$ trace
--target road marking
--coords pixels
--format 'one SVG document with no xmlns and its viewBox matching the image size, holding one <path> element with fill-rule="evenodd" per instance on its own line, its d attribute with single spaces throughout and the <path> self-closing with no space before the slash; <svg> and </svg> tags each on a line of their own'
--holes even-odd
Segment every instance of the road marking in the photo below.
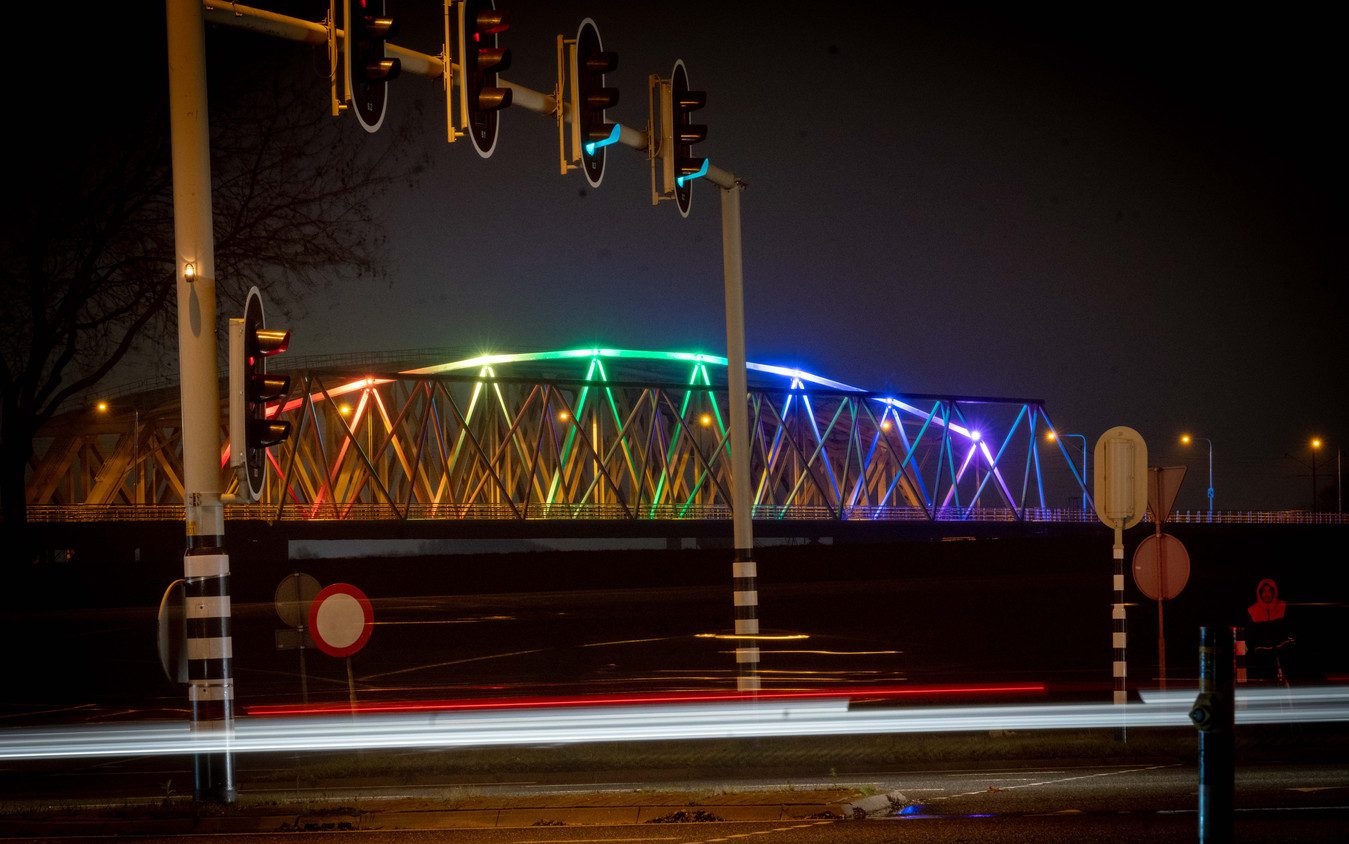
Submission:
<svg viewBox="0 0 1349 844">
<path fill-rule="evenodd" d="M 688 844 L 717 844 L 724 842 L 748 838 L 755 836 L 790 831 L 828 824 L 835 823 L 834 819 L 827 819 L 805 823 L 731 835 L 694 842 Z"/>
<path fill-rule="evenodd" d="M 1332 790 L 1347 787 L 1342 785 L 1335 785 L 1333 786 L 1305 787 L 1291 787 L 1287 790 L 1291 790 L 1304 793 L 1310 793 L 1328 790 Z"/>
<path fill-rule="evenodd" d="M 1088 774 L 1001 787 L 997 791 L 1002 791 L 1056 784 L 1072 781 L 1111 776 L 1129 773 L 1135 773 L 1174 767 L 1178 767 L 1180 763 L 1115 769 Z M 989 793 L 986 789 L 978 790 L 933 798 L 933 802 L 959 797 L 981 795 Z"/>
<path fill-rule="evenodd" d="M 679 840 L 679 836 L 648 836 L 646 837 L 602 838 L 580 839 L 538 839 L 522 840 L 517 844 L 557 844 L 563 840 L 572 844 L 598 844 L 598 842 L 635 842 L 658 841 L 670 841 Z"/>
<path fill-rule="evenodd" d="M 1337 806 L 1299 806 L 1277 807 L 1238 807 L 1233 810 L 1236 812 L 1288 812 L 1317 811 L 1333 811 L 1340 812 L 1349 811 L 1349 805 L 1341 805 Z M 1156 810 L 1156 814 L 1197 814 L 1197 809 L 1188 808 L 1186 809 Z"/>
</svg>

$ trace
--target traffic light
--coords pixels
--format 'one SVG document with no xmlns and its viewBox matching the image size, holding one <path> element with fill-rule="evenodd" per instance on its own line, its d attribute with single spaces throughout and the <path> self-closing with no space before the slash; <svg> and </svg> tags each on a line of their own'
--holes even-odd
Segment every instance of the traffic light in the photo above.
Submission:
<svg viewBox="0 0 1349 844">
<path fill-rule="evenodd" d="M 495 0 L 461 0 L 458 4 L 458 24 L 454 62 L 459 65 L 458 86 L 460 99 L 459 128 L 469 134 L 478 153 L 486 159 L 494 150 L 498 134 L 499 112 L 512 103 L 511 89 L 498 87 L 498 74 L 510 67 L 510 50 L 498 46 L 498 35 L 509 29 L 509 14 L 495 9 Z"/>
<path fill-rule="evenodd" d="M 653 204 L 673 196 L 683 217 L 687 217 L 691 206 L 691 182 L 707 174 L 708 159 L 692 155 L 692 145 L 706 140 L 707 126 L 692 123 L 692 112 L 706 106 L 707 92 L 690 90 L 685 65 L 680 59 L 675 64 L 669 80 L 651 76 L 651 103 L 653 112 L 658 113 L 661 133 L 656 153 L 652 158 L 652 190 Z M 657 168 L 660 172 L 661 192 L 656 191 Z"/>
<path fill-rule="evenodd" d="M 385 15 L 385 0 L 346 0 L 345 20 L 346 24 L 345 51 L 347 89 L 358 120 L 367 132 L 374 133 L 380 128 L 386 111 L 388 82 L 399 75 L 401 64 L 397 58 L 387 58 L 385 54 L 385 41 L 397 31 L 397 21 Z"/>
<path fill-rule="evenodd" d="M 249 500 L 257 500 L 261 493 L 266 471 L 266 448 L 287 440 L 291 431 L 290 423 L 268 417 L 268 403 L 285 396 L 289 392 L 290 380 L 288 376 L 268 375 L 266 358 L 287 351 L 290 337 L 289 330 L 266 328 L 261 296 L 256 288 L 250 288 L 243 318 L 231 318 L 229 328 L 229 404 L 230 464 L 239 475 L 241 493 L 246 492 Z"/>
<path fill-rule="evenodd" d="M 593 187 L 600 187 L 605 165 L 605 148 L 618 140 L 620 125 L 605 122 L 605 110 L 618 104 L 619 92 L 617 88 L 605 87 L 605 74 L 615 71 L 618 61 L 617 53 L 603 51 L 599 32 L 592 19 L 587 18 L 580 25 L 570 59 L 570 99 L 573 159 L 579 158 L 589 184 Z"/>
</svg>

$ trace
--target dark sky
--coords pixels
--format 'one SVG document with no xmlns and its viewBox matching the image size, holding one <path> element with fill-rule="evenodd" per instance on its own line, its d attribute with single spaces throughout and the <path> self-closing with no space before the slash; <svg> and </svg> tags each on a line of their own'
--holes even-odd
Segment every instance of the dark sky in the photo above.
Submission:
<svg viewBox="0 0 1349 844">
<path fill-rule="evenodd" d="M 1332 23 L 1291 9 L 1177 11 L 1172 4 L 1079 7 L 1075 12 L 876 3 L 591 2 L 515 2 L 510 80 L 542 91 L 555 85 L 555 38 L 591 16 L 621 63 L 612 78 L 623 94 L 611 117 L 638 127 L 646 122 L 646 78 L 683 57 L 694 87 L 707 89 L 709 140 L 696 151 L 750 182 L 742 200 L 748 348 L 751 360 L 789 364 L 875 390 L 1043 398 L 1060 430 L 1096 437 L 1111 425 L 1131 425 L 1148 439 L 1152 464 L 1191 465 L 1180 506 L 1203 507 L 1207 465 L 1176 443 L 1182 430 L 1213 438 L 1218 509 L 1306 507 L 1310 488 L 1307 440 L 1315 433 L 1335 441 L 1347 427 L 1344 263 L 1331 247 L 1343 240 L 1342 90 Z M 440 82 L 408 76 L 392 86 L 391 120 L 408 116 L 418 100 L 432 165 L 414 189 L 398 191 L 386 204 L 392 266 L 388 288 L 341 284 L 314 298 L 294 326 L 296 354 L 451 346 L 494 351 L 588 345 L 725 352 L 719 199 L 711 185 L 696 185 L 692 216 L 682 220 L 671 203 L 651 207 L 645 154 L 613 149 L 602 188 L 589 189 L 580 173 L 559 175 L 556 126 L 523 109 L 506 113 L 496 156 L 482 161 L 467 142 L 445 145 Z M 405 46 L 439 53 L 440 3 L 399 3 Z M 208 45 L 238 33 L 212 29 Z"/>
</svg>

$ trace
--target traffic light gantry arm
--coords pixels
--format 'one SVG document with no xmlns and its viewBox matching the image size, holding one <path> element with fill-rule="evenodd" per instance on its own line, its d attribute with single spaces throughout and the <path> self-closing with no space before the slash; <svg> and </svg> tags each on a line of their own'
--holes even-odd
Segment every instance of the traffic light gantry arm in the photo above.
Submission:
<svg viewBox="0 0 1349 844">
<path fill-rule="evenodd" d="M 266 34 L 298 42 L 319 45 L 327 45 L 328 30 L 323 23 L 304 20 L 253 7 L 211 0 L 203 0 L 206 22 Z M 403 72 L 439 79 L 444 75 L 444 63 L 440 57 L 411 50 L 389 42 L 386 46 L 389 55 L 400 60 Z M 557 104 L 554 96 L 502 79 L 498 84 L 512 91 L 512 108 L 520 108 L 552 118 L 556 114 Z M 621 124 L 618 143 L 638 151 L 646 151 L 648 144 L 647 132 Z M 729 190 L 743 183 L 735 174 L 715 165 L 709 165 L 705 180 Z M 338 29 L 338 39 L 345 38 L 345 33 Z"/>
</svg>

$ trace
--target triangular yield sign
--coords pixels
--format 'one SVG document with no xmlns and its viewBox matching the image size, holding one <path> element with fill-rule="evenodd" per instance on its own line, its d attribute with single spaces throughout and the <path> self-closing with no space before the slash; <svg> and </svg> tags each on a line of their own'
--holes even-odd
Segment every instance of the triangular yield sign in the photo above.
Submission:
<svg viewBox="0 0 1349 844">
<path fill-rule="evenodd" d="M 1178 492 L 1186 472 L 1187 466 L 1173 466 L 1171 467 L 1149 467 L 1148 496 L 1148 508 L 1155 522 L 1162 523 L 1169 518 Z"/>
</svg>

